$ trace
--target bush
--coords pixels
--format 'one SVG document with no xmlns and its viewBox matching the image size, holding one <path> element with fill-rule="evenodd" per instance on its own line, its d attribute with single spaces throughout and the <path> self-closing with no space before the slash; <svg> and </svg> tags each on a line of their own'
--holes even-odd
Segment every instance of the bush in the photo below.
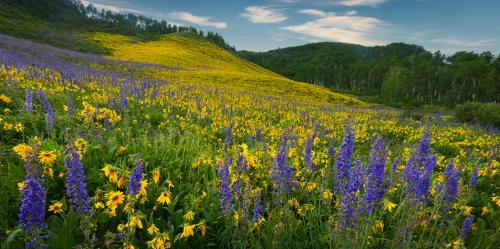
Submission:
<svg viewBox="0 0 500 249">
<path fill-rule="evenodd" d="M 458 119 L 464 122 L 476 122 L 485 125 L 492 125 L 500 128 L 500 103 L 486 103 L 468 102 L 466 103 L 457 105 L 455 108 L 455 114 Z"/>
</svg>

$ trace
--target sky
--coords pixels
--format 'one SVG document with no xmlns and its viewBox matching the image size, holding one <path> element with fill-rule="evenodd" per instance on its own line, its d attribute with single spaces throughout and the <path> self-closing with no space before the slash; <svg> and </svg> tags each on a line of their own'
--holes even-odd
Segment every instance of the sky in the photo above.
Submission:
<svg viewBox="0 0 500 249">
<path fill-rule="evenodd" d="M 447 55 L 462 50 L 479 52 L 490 51 L 498 55 L 500 51 L 500 0 L 260 0 L 256 1 L 238 0 L 89 0 L 81 0 L 85 5 L 92 4 L 99 9 L 106 9 L 114 12 L 138 14 L 180 25 L 192 26 L 205 31 L 213 31 L 221 34 L 228 43 L 235 46 L 239 50 L 263 51 L 321 41 L 332 41 L 359 44 L 368 46 L 383 45 L 395 42 L 403 42 L 421 45 L 428 50 L 433 51 L 439 50 Z"/>
</svg>

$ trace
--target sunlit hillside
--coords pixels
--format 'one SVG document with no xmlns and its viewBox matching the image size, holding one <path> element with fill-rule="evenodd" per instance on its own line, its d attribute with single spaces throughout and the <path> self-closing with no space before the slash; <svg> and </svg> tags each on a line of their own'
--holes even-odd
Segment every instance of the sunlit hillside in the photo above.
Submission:
<svg viewBox="0 0 500 249">
<path fill-rule="evenodd" d="M 324 87 L 293 81 L 254 64 L 241 59 L 209 42 L 198 39 L 175 34 L 165 35 L 154 41 L 140 41 L 132 37 L 102 33 L 97 33 L 90 36 L 89 39 L 98 43 L 107 48 L 111 49 L 112 54 L 106 57 L 112 59 L 148 63 L 160 64 L 169 67 L 169 70 L 165 70 L 150 72 L 152 76 L 160 79 L 182 83 L 197 84 L 205 84 L 223 86 L 238 91 L 249 91 L 279 97 L 285 97 L 320 102 L 331 102 L 339 104 L 363 104 L 359 100 L 340 94 L 332 92 Z"/>
</svg>

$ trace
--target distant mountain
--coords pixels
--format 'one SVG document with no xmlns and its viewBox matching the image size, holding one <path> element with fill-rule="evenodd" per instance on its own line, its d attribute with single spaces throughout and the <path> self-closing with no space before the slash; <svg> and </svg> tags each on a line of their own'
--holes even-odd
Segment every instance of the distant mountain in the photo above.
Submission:
<svg viewBox="0 0 500 249">
<path fill-rule="evenodd" d="M 279 74 L 295 80 L 316 84 L 359 95 L 379 95 L 383 102 L 404 103 L 415 105 L 426 103 L 451 105 L 468 101 L 491 101 L 498 102 L 500 98 L 500 60 L 489 52 L 479 54 L 472 52 L 458 52 L 451 56 L 447 57 L 439 52 L 433 53 L 427 51 L 421 46 L 402 43 L 394 43 L 383 46 L 368 47 L 359 45 L 333 42 L 319 42 L 300 46 L 277 49 L 266 52 L 238 51 L 238 55 Z"/>
</svg>

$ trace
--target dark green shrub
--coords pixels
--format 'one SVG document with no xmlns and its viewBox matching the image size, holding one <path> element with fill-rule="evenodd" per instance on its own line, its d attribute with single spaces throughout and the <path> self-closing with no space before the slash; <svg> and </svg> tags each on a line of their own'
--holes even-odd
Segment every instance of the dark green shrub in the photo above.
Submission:
<svg viewBox="0 0 500 249">
<path fill-rule="evenodd" d="M 476 122 L 485 125 L 493 125 L 500 128 L 500 103 L 486 103 L 468 102 L 466 103 L 457 105 L 455 108 L 455 114 L 457 118 L 461 121 L 466 122 Z"/>
</svg>

